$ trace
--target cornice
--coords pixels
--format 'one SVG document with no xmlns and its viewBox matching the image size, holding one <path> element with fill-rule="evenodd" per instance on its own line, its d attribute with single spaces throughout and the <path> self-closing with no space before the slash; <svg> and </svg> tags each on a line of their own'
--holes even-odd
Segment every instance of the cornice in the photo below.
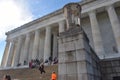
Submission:
<svg viewBox="0 0 120 80">
<path fill-rule="evenodd" d="M 95 0 L 81 0 L 83 1 L 79 2 L 80 5 L 84 5 L 90 3 L 94 1 L 97 1 Z"/>
<path fill-rule="evenodd" d="M 19 27 L 7 32 L 6 35 L 7 35 L 20 30 L 28 27 L 32 25 L 45 20 L 52 17 L 60 14 L 63 13 L 63 9 L 58 9 L 60 10 L 57 10 L 53 12 L 42 17 L 34 20 L 23 25 Z"/>
<path fill-rule="evenodd" d="M 81 2 L 77 2 L 81 5 L 82 5 L 83 11 L 82 10 L 82 15 L 85 14 L 87 13 L 85 12 L 89 12 L 91 10 L 95 10 L 97 8 L 104 7 L 106 2 L 107 3 L 109 4 L 109 2 L 116 3 L 114 2 L 120 1 L 120 0 L 108 0 L 110 1 L 104 0 L 82 0 Z M 20 30 L 27 28 L 37 23 L 44 21 L 53 17 L 59 15 L 63 13 L 63 9 L 59 9 L 55 11 L 42 17 L 27 23 L 19 27 L 7 32 L 6 35 L 9 35 Z M 92 5 L 92 3 L 93 3 L 93 4 Z M 105 4 L 102 4 L 103 3 Z M 99 6 L 99 4 L 100 4 L 100 5 Z M 97 7 L 94 7 L 95 6 Z"/>
<path fill-rule="evenodd" d="M 55 11 L 40 18 L 34 20 L 23 25 L 19 27 L 5 33 L 7 35 L 20 30 L 28 27 L 34 24 L 42 21 L 52 17 L 60 14 L 63 13 L 63 9 L 59 9 Z M 93 1 L 95 0 L 84 0 L 80 2 L 77 2 L 82 5 L 83 5 L 89 2 Z"/>
<path fill-rule="evenodd" d="M 63 8 L 59 9 L 53 12 L 42 17 L 34 20 L 23 25 L 19 27 L 5 33 L 7 35 L 8 35 L 15 32 L 28 27 L 34 24 L 45 20 L 52 17 L 63 13 L 63 9 L 61 9 Z M 77 2 L 82 5 L 89 2 L 94 1 L 92 0 L 84 0 L 86 1 Z"/>
</svg>

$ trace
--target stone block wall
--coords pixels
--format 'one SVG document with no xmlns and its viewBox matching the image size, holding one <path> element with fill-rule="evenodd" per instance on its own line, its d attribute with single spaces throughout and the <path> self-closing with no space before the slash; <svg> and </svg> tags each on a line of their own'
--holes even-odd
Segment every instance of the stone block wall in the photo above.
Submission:
<svg viewBox="0 0 120 80">
<path fill-rule="evenodd" d="M 120 78 L 120 58 L 114 58 L 114 59 L 104 59 L 104 60 L 101 60 L 102 79 L 103 78 L 103 80 L 115 80 L 114 78 L 116 77 L 119 77 Z M 117 79 L 116 80 L 117 80 Z"/>
<path fill-rule="evenodd" d="M 78 33 L 77 32 L 74 34 L 69 33 L 69 34 L 65 32 L 61 36 L 60 34 L 59 41 L 59 56 L 58 60 L 59 58 L 58 74 L 58 80 L 101 80 L 100 64 L 99 63 L 100 60 L 99 59 L 95 53 L 92 49 L 89 44 L 89 40 L 88 40 L 86 35 L 82 32 Z"/>
</svg>

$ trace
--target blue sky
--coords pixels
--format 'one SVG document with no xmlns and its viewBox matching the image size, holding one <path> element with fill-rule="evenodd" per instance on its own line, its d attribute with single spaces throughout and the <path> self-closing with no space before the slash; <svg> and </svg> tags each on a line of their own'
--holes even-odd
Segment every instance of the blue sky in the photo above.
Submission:
<svg viewBox="0 0 120 80">
<path fill-rule="evenodd" d="M 33 2 L 32 3 L 33 0 L 28 0 L 28 4 L 29 3 L 33 16 L 34 14 L 36 18 L 40 17 L 54 11 L 61 8 L 66 4 L 70 2 L 78 2 L 81 0 L 36 0 Z"/>
<path fill-rule="evenodd" d="M 0 32 L 0 50 L 1 48 L 0 53 L 0 62 L 1 64 L 1 60 L 4 52 L 5 44 L 6 44 L 5 41 L 6 35 L 5 37 L 5 32 L 9 31 L 20 26 L 21 25 L 22 25 L 35 19 L 39 18 L 52 12 L 63 7 L 66 4 L 70 2 L 78 2 L 81 0 L 0 0 L 0 29 L 1 27 Z"/>
</svg>

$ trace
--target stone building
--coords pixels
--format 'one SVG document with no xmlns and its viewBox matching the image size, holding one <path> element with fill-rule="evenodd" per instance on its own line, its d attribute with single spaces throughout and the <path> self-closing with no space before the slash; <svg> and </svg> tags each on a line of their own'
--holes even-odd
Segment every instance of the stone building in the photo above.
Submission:
<svg viewBox="0 0 120 80">
<path fill-rule="evenodd" d="M 3 57 L 1 64 L 2 67 L 13 67 L 20 63 L 23 65 L 23 62 L 26 61 L 27 63 L 32 59 L 43 59 L 44 61 L 50 57 L 51 55 L 52 57 L 53 58 L 58 57 L 58 50 L 57 35 L 58 37 L 59 33 L 64 32 L 67 28 L 64 15 L 63 14 L 63 9 L 60 9 L 56 11 L 40 18 L 28 23 L 21 26 L 17 28 L 6 33 L 7 38 L 6 39 L 6 45 Z M 93 48 L 98 57 L 102 60 L 101 63 L 102 64 L 106 64 L 106 65 L 110 63 L 109 70 L 111 69 L 113 65 L 108 61 L 110 61 L 118 59 L 119 62 L 120 52 L 120 0 L 82 0 L 82 1 L 78 3 L 82 6 L 81 19 L 81 23 L 82 27 L 87 35 L 89 39 L 91 47 Z M 103 66 L 103 71 L 107 69 L 108 66 Z M 120 67 L 117 67 L 118 70 L 120 70 Z M 112 74 L 112 78 L 114 75 L 115 74 Z M 119 75 L 120 77 L 120 72 Z"/>
</svg>

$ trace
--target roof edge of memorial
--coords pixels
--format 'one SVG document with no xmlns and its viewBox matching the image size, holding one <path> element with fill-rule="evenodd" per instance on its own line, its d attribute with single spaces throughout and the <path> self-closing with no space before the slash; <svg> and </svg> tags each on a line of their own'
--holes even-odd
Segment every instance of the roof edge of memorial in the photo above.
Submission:
<svg viewBox="0 0 120 80">
<path fill-rule="evenodd" d="M 15 32 L 28 27 L 34 24 L 45 20 L 52 17 L 57 15 L 63 13 L 63 9 L 61 9 L 63 8 L 59 9 L 44 16 L 34 20 L 23 25 L 21 25 L 21 26 L 14 29 L 5 33 L 7 35 Z M 92 1 L 96 1 L 94 0 L 88 0 L 86 1 L 87 0 L 78 2 L 80 5 L 83 5 L 88 3 Z"/>
</svg>

